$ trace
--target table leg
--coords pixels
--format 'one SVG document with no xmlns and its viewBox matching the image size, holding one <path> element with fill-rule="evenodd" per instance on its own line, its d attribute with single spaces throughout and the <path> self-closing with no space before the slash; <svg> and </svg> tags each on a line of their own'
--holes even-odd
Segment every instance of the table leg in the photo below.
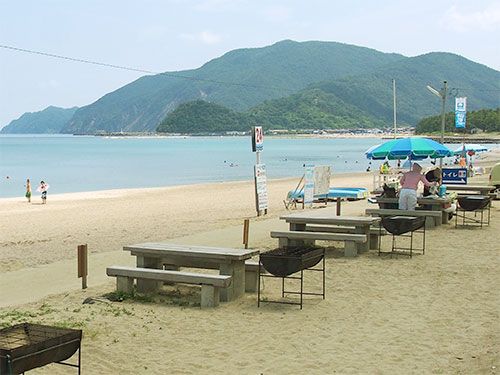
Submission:
<svg viewBox="0 0 500 375">
<path fill-rule="evenodd" d="M 366 225 L 368 226 L 355 226 L 355 234 L 362 234 L 366 235 L 367 241 L 364 243 L 358 243 L 356 244 L 357 252 L 360 253 L 368 251 L 370 246 L 370 225 Z"/>
<path fill-rule="evenodd" d="M 161 269 L 161 259 L 141 256 L 137 256 L 137 267 L 144 268 Z M 145 293 L 157 291 L 159 287 L 160 283 L 158 281 L 150 280 L 145 280 L 137 279 L 137 291 L 141 293 Z"/>
<path fill-rule="evenodd" d="M 230 263 L 221 264 L 219 269 L 221 275 L 228 275 L 232 277 L 232 281 L 229 287 L 221 289 L 220 294 L 220 299 L 225 302 L 234 300 L 244 295 L 245 291 L 245 264 L 244 260 L 240 261 L 234 261 Z"/>
</svg>

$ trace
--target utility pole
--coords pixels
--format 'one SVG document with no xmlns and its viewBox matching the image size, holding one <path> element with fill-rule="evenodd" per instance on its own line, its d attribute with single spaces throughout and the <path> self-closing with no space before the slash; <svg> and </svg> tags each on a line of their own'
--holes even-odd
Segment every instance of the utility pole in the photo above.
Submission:
<svg viewBox="0 0 500 375">
<path fill-rule="evenodd" d="M 447 95 L 447 81 L 443 81 L 443 86 L 441 90 L 439 91 L 435 89 L 431 86 L 427 85 L 427 89 L 435 95 L 441 98 L 442 102 L 441 111 L 441 129 L 440 144 L 444 144 L 445 121 L 445 107 Z M 442 170 L 442 163 L 443 158 L 440 158 L 440 167 Z"/>
<path fill-rule="evenodd" d="M 394 140 L 396 137 L 397 130 L 396 111 L 396 83 L 395 79 L 392 80 L 393 86 L 393 113 L 394 131 Z"/>
</svg>

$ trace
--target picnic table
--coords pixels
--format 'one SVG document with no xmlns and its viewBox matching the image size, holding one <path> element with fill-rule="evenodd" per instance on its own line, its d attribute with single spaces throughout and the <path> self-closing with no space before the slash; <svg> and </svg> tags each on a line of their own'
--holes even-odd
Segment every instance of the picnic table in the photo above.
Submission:
<svg viewBox="0 0 500 375">
<path fill-rule="evenodd" d="M 229 287 L 222 289 L 220 297 L 221 301 L 230 301 L 238 298 L 245 293 L 245 260 L 249 259 L 253 256 L 258 254 L 259 250 L 199 246 L 162 243 L 146 243 L 124 246 L 124 251 L 130 251 L 132 255 L 137 257 L 137 267 L 145 268 L 162 269 L 165 264 L 168 269 L 174 269 L 180 267 L 190 267 L 197 268 L 218 269 L 221 275 L 228 275 L 232 277 L 232 281 Z M 137 279 L 137 286 L 138 290 L 143 292 L 148 291 L 154 291 L 159 286 L 154 281 Z"/>
<path fill-rule="evenodd" d="M 280 219 L 285 220 L 290 226 L 290 231 L 307 231 L 307 226 L 314 224 L 322 225 L 328 227 L 354 227 L 354 233 L 366 235 L 368 239 L 370 236 L 370 229 L 373 224 L 379 223 L 381 219 L 378 217 L 354 216 L 337 216 L 333 211 L 322 209 L 323 210 L 301 212 L 281 216 Z M 368 251 L 369 247 L 369 241 L 357 243 L 356 245 L 358 252 Z"/>
<path fill-rule="evenodd" d="M 448 197 L 437 197 L 433 198 L 425 197 L 419 197 L 417 200 L 417 204 L 420 206 L 430 206 L 432 211 L 442 211 L 442 224 L 447 224 L 449 220 L 448 213 L 443 211 L 444 206 L 449 206 L 452 200 Z M 398 204 L 398 198 L 378 197 L 372 199 L 377 203 L 381 204 L 379 203 Z"/>
</svg>

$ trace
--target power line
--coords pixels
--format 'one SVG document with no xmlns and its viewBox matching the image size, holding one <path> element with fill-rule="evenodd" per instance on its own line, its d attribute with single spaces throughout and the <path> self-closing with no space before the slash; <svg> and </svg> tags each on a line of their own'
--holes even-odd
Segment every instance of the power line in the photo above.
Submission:
<svg viewBox="0 0 500 375">
<path fill-rule="evenodd" d="M 188 76 L 173 73 L 163 72 L 157 72 L 149 70 L 105 63 L 86 59 L 75 58 L 56 54 L 10 46 L 0 44 L 0 48 L 6 49 L 14 51 L 38 55 L 70 61 L 118 69 L 149 74 L 160 75 L 175 78 L 179 78 L 188 80 L 204 82 L 225 85 L 239 86 L 243 87 L 275 90 L 284 91 L 294 91 L 286 88 L 281 88 L 270 86 L 264 86 L 247 84 L 243 83 L 222 81 Z"/>
</svg>

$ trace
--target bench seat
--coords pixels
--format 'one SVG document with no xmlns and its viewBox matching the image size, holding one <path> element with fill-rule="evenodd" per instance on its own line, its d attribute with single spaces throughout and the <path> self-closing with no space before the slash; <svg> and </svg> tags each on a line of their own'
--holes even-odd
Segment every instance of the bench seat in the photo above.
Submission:
<svg viewBox="0 0 500 375">
<path fill-rule="evenodd" d="M 329 226 L 311 225 L 307 224 L 305 230 L 305 231 L 314 232 L 346 233 L 356 234 L 356 230 L 355 227 L 349 226 Z M 369 249 L 377 249 L 379 242 L 379 236 L 382 235 L 382 236 L 387 234 L 387 231 L 383 228 L 378 227 L 380 226 L 374 226 L 370 228 L 369 239 Z"/>
<path fill-rule="evenodd" d="M 201 285 L 201 308 L 218 306 L 220 300 L 219 289 L 228 287 L 231 282 L 231 276 L 204 274 L 171 270 L 154 269 L 117 266 L 111 266 L 106 269 L 107 276 L 117 277 L 117 290 L 126 293 L 132 293 L 133 279 L 139 279 L 156 281 L 161 282 L 169 282 Z"/>
<path fill-rule="evenodd" d="M 366 243 L 368 239 L 366 235 L 362 234 L 340 233 L 319 232 L 297 231 L 271 231 L 271 238 L 279 238 L 279 247 L 288 247 L 306 245 L 313 246 L 316 240 L 331 241 L 345 241 L 344 256 L 348 257 L 352 257 L 357 255 L 356 243 Z"/>
<path fill-rule="evenodd" d="M 432 228 L 436 226 L 441 225 L 442 219 L 442 215 L 441 211 L 417 210 L 411 210 L 389 209 L 366 209 L 366 214 L 372 216 L 381 216 L 379 217 L 387 216 L 418 216 L 416 217 L 425 216 L 427 221 L 425 222 L 426 228 Z"/>
</svg>

